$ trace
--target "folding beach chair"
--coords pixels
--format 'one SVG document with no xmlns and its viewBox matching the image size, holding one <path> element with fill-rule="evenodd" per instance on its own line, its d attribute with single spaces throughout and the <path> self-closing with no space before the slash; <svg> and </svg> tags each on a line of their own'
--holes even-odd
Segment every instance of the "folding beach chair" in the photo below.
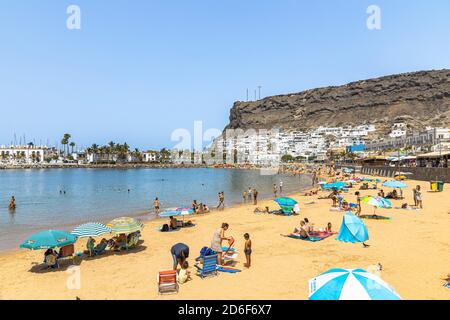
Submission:
<svg viewBox="0 0 450 320">
<path fill-rule="evenodd" d="M 197 273 L 202 279 L 208 276 L 214 276 L 218 275 L 217 268 L 217 254 L 212 255 L 204 256 L 202 260 L 202 267 L 199 267 L 196 263 L 195 267 L 199 270 L 197 270 Z"/>
<path fill-rule="evenodd" d="M 157 277 L 158 287 L 158 294 L 171 294 L 178 293 L 179 289 L 179 286 L 177 282 L 177 271 L 175 270 L 167 270 L 165 271 L 161 271 L 159 272 Z"/>
</svg>

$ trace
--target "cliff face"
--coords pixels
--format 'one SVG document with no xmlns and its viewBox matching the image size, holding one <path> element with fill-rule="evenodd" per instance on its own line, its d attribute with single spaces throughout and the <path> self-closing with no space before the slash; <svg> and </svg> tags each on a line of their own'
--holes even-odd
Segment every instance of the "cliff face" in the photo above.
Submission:
<svg viewBox="0 0 450 320">
<path fill-rule="evenodd" d="M 379 129 L 379 133 L 385 134 L 394 122 L 399 121 L 406 122 L 410 130 L 419 130 L 427 126 L 437 127 L 450 125 L 450 70 L 426 71 L 394 75 L 368 80 L 353 82 L 343 86 L 319 88 L 297 93 L 268 97 L 258 101 L 246 102 L 235 102 L 230 112 L 230 122 L 226 128 L 257 129 L 264 128 L 268 129 L 276 127 L 287 129 L 311 129 L 320 126 L 333 126 L 356 125 L 367 123 L 375 124 Z"/>
</svg>

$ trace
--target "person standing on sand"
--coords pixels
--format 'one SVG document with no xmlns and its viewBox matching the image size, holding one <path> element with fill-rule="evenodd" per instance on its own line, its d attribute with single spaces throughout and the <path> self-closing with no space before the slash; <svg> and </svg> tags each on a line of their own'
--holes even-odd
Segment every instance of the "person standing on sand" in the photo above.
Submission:
<svg viewBox="0 0 450 320">
<path fill-rule="evenodd" d="M 222 241 L 225 240 L 229 241 L 229 238 L 225 237 L 225 232 L 229 227 L 228 223 L 222 223 L 221 228 L 216 230 L 213 235 L 213 238 L 211 244 L 211 249 L 215 251 L 217 254 L 217 264 L 222 265 L 222 251 L 223 253 L 222 246 Z"/>
<path fill-rule="evenodd" d="M 158 197 L 156 197 L 154 201 L 154 207 L 156 214 L 159 214 L 160 212 L 160 203 Z"/>
<path fill-rule="evenodd" d="M 278 189 L 276 185 L 277 184 L 273 184 L 273 186 L 274 198 L 278 197 L 277 196 Z"/>
<path fill-rule="evenodd" d="M 244 236 L 245 242 L 245 246 L 244 251 L 246 258 L 246 264 L 244 264 L 245 267 L 250 268 L 251 264 L 252 245 L 251 238 L 250 240 L 250 235 L 247 233 L 245 233 Z"/>
<path fill-rule="evenodd" d="M 421 189 L 419 185 L 417 185 L 415 190 L 415 194 L 416 202 L 417 202 L 416 206 L 420 207 L 420 209 L 423 209 L 422 198 L 422 192 L 420 191 Z"/>
<path fill-rule="evenodd" d="M 280 180 L 279 184 L 279 188 L 280 192 L 279 190 L 280 195 L 281 195 L 283 191 L 282 192 L 283 185 L 283 181 Z"/>
<path fill-rule="evenodd" d="M 242 195 L 243 197 L 243 202 L 246 203 L 247 199 L 247 191 L 244 191 Z"/>
<path fill-rule="evenodd" d="M 254 205 L 257 205 L 257 200 L 258 192 L 255 187 L 253 190 L 253 195 Z"/>
<path fill-rule="evenodd" d="M 358 190 L 357 192 L 355 192 L 356 197 L 357 195 L 357 210 L 356 214 L 358 217 L 361 213 L 362 208 L 361 207 L 361 200 L 360 193 Z"/>
</svg>

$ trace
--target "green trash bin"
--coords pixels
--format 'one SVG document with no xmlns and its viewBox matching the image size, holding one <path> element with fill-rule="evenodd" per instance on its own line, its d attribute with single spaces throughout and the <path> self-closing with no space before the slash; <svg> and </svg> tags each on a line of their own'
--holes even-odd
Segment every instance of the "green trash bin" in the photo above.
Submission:
<svg viewBox="0 0 450 320">
<path fill-rule="evenodd" d="M 443 192 L 444 188 L 444 182 L 442 181 L 438 181 L 436 182 L 437 184 L 437 192 Z"/>
<path fill-rule="evenodd" d="M 430 181 L 430 185 L 431 191 L 436 192 L 437 190 L 437 182 L 435 181 Z"/>
</svg>

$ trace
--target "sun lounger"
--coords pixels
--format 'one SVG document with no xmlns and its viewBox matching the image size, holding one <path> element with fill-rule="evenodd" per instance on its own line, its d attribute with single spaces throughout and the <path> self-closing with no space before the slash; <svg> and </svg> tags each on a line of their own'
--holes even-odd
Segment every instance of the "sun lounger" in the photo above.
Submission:
<svg viewBox="0 0 450 320">
<path fill-rule="evenodd" d="M 177 280 L 177 271 L 175 270 L 167 270 L 165 271 L 161 271 L 159 272 L 157 277 L 158 287 L 158 294 L 171 294 L 178 293 L 179 289 L 179 286 Z"/>
<path fill-rule="evenodd" d="M 197 274 L 203 279 L 208 276 L 214 276 L 218 275 L 217 268 L 217 256 L 216 254 L 214 255 L 204 256 L 202 259 L 202 265 L 200 268 L 196 263 L 195 267 L 197 268 Z"/>
</svg>

